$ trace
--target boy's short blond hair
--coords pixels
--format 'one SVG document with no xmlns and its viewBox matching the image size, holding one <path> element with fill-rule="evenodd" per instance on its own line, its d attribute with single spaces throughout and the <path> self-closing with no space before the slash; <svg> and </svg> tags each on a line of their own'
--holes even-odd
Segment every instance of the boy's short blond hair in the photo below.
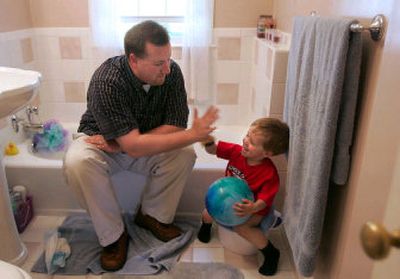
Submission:
<svg viewBox="0 0 400 279">
<path fill-rule="evenodd" d="M 274 118 L 270 118 L 266 117 L 267 118 L 261 118 L 254 121 L 251 125 L 255 130 L 255 131 L 260 133 L 264 138 L 263 147 L 265 151 L 274 153 L 272 155 L 278 155 L 287 152 L 289 147 L 289 128 L 287 124 L 278 119 Z"/>
</svg>

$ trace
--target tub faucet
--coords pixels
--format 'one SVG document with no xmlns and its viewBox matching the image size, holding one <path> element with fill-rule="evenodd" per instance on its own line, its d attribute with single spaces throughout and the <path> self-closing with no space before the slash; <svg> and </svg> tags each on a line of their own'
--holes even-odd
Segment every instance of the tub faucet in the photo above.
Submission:
<svg viewBox="0 0 400 279">
<path fill-rule="evenodd" d="M 43 123 L 41 123 L 39 116 L 39 111 L 38 107 L 34 106 L 28 106 L 25 111 L 26 113 L 28 122 L 22 123 L 23 127 L 26 132 L 39 133 L 43 133 L 43 127 L 44 129 Z M 33 120 L 36 119 L 36 121 Z"/>
<path fill-rule="evenodd" d="M 27 117 L 28 123 L 31 124 L 33 123 L 32 118 L 33 120 L 32 116 L 34 113 L 37 117 L 38 115 L 38 107 L 34 106 L 27 106 L 25 110 Z"/>
<path fill-rule="evenodd" d="M 44 127 L 42 122 L 38 119 L 38 108 L 34 106 L 33 107 L 29 106 L 25 109 L 25 111 L 27 119 L 22 118 L 17 116 L 18 115 L 13 115 L 11 118 L 11 123 L 12 127 L 17 134 L 19 131 L 19 124 L 21 123 L 24 132 L 26 132 L 29 136 L 33 136 L 33 134 L 38 133 L 43 133 L 43 129 Z M 36 121 L 34 121 L 34 118 L 36 118 Z M 37 117 L 34 117 L 35 114 Z"/>
</svg>

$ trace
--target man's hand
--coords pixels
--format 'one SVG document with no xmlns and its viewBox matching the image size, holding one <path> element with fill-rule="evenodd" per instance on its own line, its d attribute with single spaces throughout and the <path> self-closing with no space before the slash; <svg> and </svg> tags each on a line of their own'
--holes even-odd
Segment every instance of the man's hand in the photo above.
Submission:
<svg viewBox="0 0 400 279">
<path fill-rule="evenodd" d="M 99 149 L 109 153 L 116 153 L 121 151 L 120 147 L 119 146 L 115 140 L 106 141 L 102 135 L 93 135 L 95 136 L 90 136 L 84 140 L 87 141 L 85 142 L 92 144 L 98 148 Z"/>
<path fill-rule="evenodd" d="M 212 106 L 207 109 L 207 110 L 203 116 L 201 117 L 198 116 L 198 112 L 196 108 L 195 107 L 193 121 L 191 129 L 195 135 L 198 139 L 198 141 L 201 141 L 206 140 L 210 133 L 215 130 L 215 126 L 212 126 L 214 123 L 219 117 L 217 108 L 213 106 Z"/>
</svg>

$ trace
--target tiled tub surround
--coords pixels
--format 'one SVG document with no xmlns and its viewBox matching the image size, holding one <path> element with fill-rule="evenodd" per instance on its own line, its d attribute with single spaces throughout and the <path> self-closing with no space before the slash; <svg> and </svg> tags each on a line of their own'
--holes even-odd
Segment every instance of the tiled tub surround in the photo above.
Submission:
<svg viewBox="0 0 400 279">
<path fill-rule="evenodd" d="M 14 67 L 28 69 L 35 69 L 35 65 L 34 63 L 35 57 L 33 49 L 34 49 L 34 29 L 26 29 L 10 32 L 6 32 L 0 33 L 0 66 Z"/>
<path fill-rule="evenodd" d="M 267 115 L 282 119 L 286 79 L 286 73 L 288 58 L 289 44 L 274 44 L 264 39 L 255 38 L 253 62 L 252 65 L 252 78 L 251 83 L 252 87 L 251 94 L 251 118 L 255 118 Z"/>
</svg>

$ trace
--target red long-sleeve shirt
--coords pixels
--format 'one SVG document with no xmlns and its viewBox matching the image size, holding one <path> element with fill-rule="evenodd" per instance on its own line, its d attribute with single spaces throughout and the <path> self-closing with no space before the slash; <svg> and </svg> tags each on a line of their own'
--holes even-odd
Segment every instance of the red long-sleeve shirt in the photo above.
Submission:
<svg viewBox="0 0 400 279">
<path fill-rule="evenodd" d="M 260 215 L 267 215 L 273 203 L 274 198 L 279 189 L 279 176 L 276 168 L 271 159 L 267 158 L 264 159 L 261 164 L 253 166 L 249 165 L 246 158 L 241 155 L 242 146 L 235 144 L 222 141 L 218 141 L 216 156 L 223 159 L 229 160 L 227 166 L 225 173 L 226 176 L 233 176 L 245 180 L 254 194 L 255 200 L 262 199 L 266 204 L 266 208 L 257 212 Z"/>
</svg>

